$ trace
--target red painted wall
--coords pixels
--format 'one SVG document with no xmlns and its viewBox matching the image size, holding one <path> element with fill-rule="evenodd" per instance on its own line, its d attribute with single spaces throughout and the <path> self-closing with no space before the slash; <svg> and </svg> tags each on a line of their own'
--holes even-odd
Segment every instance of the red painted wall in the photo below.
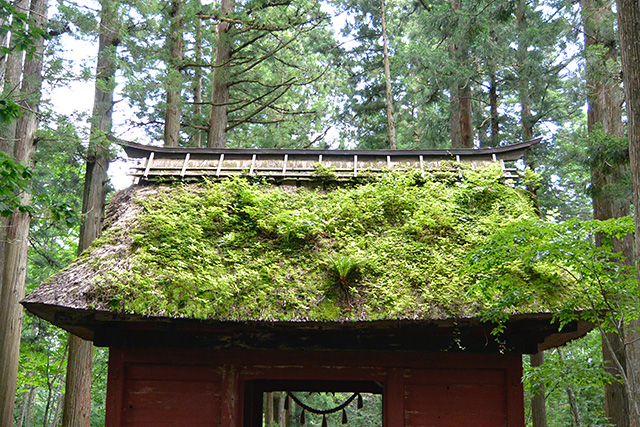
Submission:
<svg viewBox="0 0 640 427">
<path fill-rule="evenodd" d="M 201 351 L 154 349 L 112 349 L 110 353 L 107 399 L 107 426 L 205 426 L 242 427 L 242 410 L 245 384 L 255 380 L 275 380 L 373 381 L 383 383 L 384 427 L 420 427 L 499 426 L 520 427 L 524 425 L 523 391 L 521 383 L 521 355 L 463 354 L 364 353 L 352 352 L 311 352 Z"/>
</svg>

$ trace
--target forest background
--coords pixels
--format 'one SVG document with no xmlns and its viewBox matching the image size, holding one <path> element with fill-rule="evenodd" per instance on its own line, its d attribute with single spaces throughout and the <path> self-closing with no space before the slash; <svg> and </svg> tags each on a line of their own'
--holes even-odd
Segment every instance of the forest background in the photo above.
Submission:
<svg viewBox="0 0 640 427">
<path fill-rule="evenodd" d="M 27 292 L 69 263 L 98 233 L 104 197 L 111 192 L 105 168 L 121 155 L 111 137 L 174 145 L 213 147 L 407 149 L 499 146 L 543 136 L 543 141 L 527 160 L 527 167 L 536 171 L 539 178 L 528 186 L 537 192 L 542 216 L 557 225 L 572 219 L 607 219 L 629 215 L 632 190 L 630 171 L 616 8 L 612 1 L 508 0 L 337 0 L 320 3 L 314 0 L 124 1 L 81 2 L 32 0 L 0 1 L 0 63 L 3 85 L 0 100 L 2 185 L 0 191 L 2 269 L 1 304 L 14 304 L 0 312 L 0 325 L 22 325 L 16 355 L 17 382 L 0 415 L 17 425 L 76 425 L 64 398 L 91 386 L 91 404 L 75 397 L 92 426 L 104 425 L 107 349 L 92 351 L 57 328 L 21 311 L 9 283 L 24 284 Z M 626 352 L 634 342 L 632 316 L 614 321 L 614 334 L 597 331 L 580 340 L 525 361 L 527 423 L 533 425 L 634 425 L 633 404 L 621 397 L 634 390 L 615 380 L 622 377 L 633 385 L 633 375 L 627 375 Z M 598 233 L 592 237 L 594 246 L 611 245 L 626 256 L 620 261 L 633 264 L 633 244 L 629 238 L 609 239 Z M 78 84 L 90 85 L 95 93 L 92 109 L 67 110 L 61 103 L 82 104 L 70 90 Z M 26 250 L 24 276 L 10 276 L 7 267 Z M 8 238 L 14 227 L 21 239 Z M 0 366 L 12 356 L 1 353 Z M 71 51 L 70 45 L 94 51 Z M 14 239 L 26 244 L 12 249 Z"/>
</svg>

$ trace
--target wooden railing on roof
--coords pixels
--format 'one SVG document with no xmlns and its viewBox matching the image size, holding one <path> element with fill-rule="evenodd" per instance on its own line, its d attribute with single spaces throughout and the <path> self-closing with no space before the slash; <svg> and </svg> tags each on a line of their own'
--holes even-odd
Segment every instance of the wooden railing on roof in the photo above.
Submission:
<svg viewBox="0 0 640 427">
<path fill-rule="evenodd" d="M 518 175 L 514 166 L 508 167 L 504 162 L 513 162 L 523 158 L 527 150 L 542 139 L 538 138 L 527 142 L 494 148 L 435 150 L 311 150 L 289 149 L 219 149 L 180 147 L 157 147 L 129 142 L 122 144 L 129 158 L 138 159 L 138 163 L 133 165 L 130 173 L 134 178 L 136 183 L 147 181 L 156 181 L 170 179 L 200 179 L 204 177 L 220 178 L 238 175 L 244 175 L 269 178 L 277 180 L 311 180 L 330 177 L 336 180 L 352 179 L 395 168 L 419 170 L 423 175 L 430 170 L 441 169 L 445 165 L 455 165 L 455 162 L 463 162 L 474 167 L 499 162 L 507 179 L 517 179 Z"/>
</svg>

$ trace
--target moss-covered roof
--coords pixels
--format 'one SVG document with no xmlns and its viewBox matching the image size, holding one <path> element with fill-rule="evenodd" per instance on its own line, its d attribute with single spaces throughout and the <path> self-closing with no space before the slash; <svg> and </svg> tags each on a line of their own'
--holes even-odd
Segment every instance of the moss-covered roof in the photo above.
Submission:
<svg viewBox="0 0 640 427">
<path fill-rule="evenodd" d="M 28 304 L 47 304 L 83 310 L 100 310 L 151 316 L 225 320 L 273 321 L 339 321 L 419 319 L 423 320 L 478 316 L 483 306 L 474 289 L 475 280 L 461 270 L 466 255 L 494 231 L 519 218 L 536 216 L 533 200 L 524 190 L 504 185 L 499 167 L 480 170 L 440 171 L 421 177 L 413 173 L 394 172 L 359 183 L 329 189 L 281 187 L 239 178 L 193 184 L 180 184 L 152 187 L 135 187 L 116 194 L 111 201 L 102 237 L 72 265 L 49 280 L 24 301 Z M 541 311 L 527 306 L 520 311 Z"/>
</svg>

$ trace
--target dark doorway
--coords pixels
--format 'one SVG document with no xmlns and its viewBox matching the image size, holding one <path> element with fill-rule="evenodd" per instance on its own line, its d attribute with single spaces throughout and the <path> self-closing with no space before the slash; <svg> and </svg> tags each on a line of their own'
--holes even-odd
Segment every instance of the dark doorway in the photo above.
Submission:
<svg viewBox="0 0 640 427">
<path fill-rule="evenodd" d="M 257 380 L 245 382 L 244 427 L 284 427 L 341 426 L 350 427 L 355 426 L 382 427 L 382 412 L 383 384 L 369 381 L 310 381 L 288 380 Z"/>
</svg>

